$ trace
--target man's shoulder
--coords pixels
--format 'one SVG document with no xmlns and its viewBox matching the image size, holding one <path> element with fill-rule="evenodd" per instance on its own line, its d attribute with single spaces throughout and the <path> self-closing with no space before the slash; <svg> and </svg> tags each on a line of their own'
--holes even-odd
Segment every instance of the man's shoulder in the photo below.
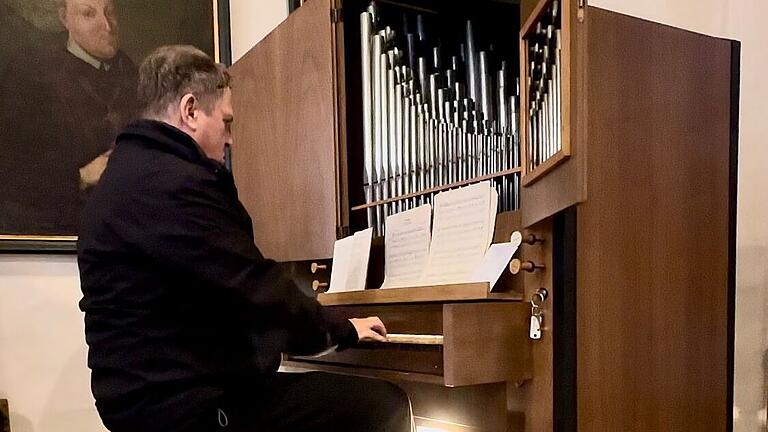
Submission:
<svg viewBox="0 0 768 432">
<path fill-rule="evenodd" d="M 191 187 L 201 187 L 214 177 L 211 173 L 203 167 L 185 160 L 177 156 L 157 148 L 143 140 L 136 138 L 122 139 L 115 149 L 111 157 L 105 172 L 105 180 L 112 183 L 111 187 L 119 190 L 132 189 L 139 192 L 162 191 L 171 191 Z"/>
<path fill-rule="evenodd" d="M 190 190 L 205 191 L 208 183 L 205 171 L 172 155 L 150 148 L 145 147 L 138 143 L 124 142 L 116 147 L 99 182 L 93 189 L 85 204 L 82 214 L 83 225 L 82 230 L 97 230 L 102 226 L 110 226 L 119 230 L 136 223 L 143 224 L 145 220 L 156 220 L 177 217 L 174 210 L 178 207 L 176 202 Z"/>
</svg>

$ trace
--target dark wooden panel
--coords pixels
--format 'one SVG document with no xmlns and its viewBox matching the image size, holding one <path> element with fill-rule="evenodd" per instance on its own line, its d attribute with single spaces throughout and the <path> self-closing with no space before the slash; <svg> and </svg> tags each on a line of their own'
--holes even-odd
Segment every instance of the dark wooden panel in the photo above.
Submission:
<svg viewBox="0 0 768 432">
<path fill-rule="evenodd" d="M 6 399 L 0 399 L 0 432 L 11 432 L 10 425 L 10 416 L 8 402 Z"/>
<path fill-rule="evenodd" d="M 735 362 L 735 340 L 736 286 L 737 228 L 738 188 L 739 138 L 741 82 L 741 41 L 731 41 L 731 93 L 730 162 L 729 213 L 729 253 L 728 298 L 728 385 L 727 406 L 734 406 L 735 380 L 734 374 Z M 734 423 L 734 412 L 729 410 L 727 421 L 729 425 Z"/>
<path fill-rule="evenodd" d="M 588 200 L 578 208 L 577 308 L 578 358 L 578 421 L 579 431 L 716 431 L 728 429 L 727 309 L 729 224 L 730 63 L 731 43 L 594 8 L 589 9 L 589 50 L 588 113 L 589 135 Z"/>
<path fill-rule="evenodd" d="M 335 32 L 330 20 L 330 0 L 314 0 L 298 10 L 243 57 L 231 69 L 233 77 L 233 102 L 236 119 L 233 126 L 233 168 L 241 199 L 252 216 L 256 242 L 265 256 L 282 261 L 292 261 L 331 257 L 333 244 L 336 238 L 337 215 L 337 165 L 336 150 L 337 132 L 336 88 L 333 81 L 336 62 L 334 50 Z M 307 37 L 309 28 L 313 37 Z"/>
<path fill-rule="evenodd" d="M 385 325 L 389 333 L 443 335 L 443 308 L 441 304 L 414 304 L 409 305 L 345 306 L 332 306 L 334 312 L 348 318 L 378 316 Z"/>
<path fill-rule="evenodd" d="M 408 345 L 392 344 L 378 344 L 368 343 L 361 344 L 359 348 L 353 348 L 338 352 L 333 352 L 318 358 L 310 358 L 296 357 L 291 360 L 308 360 L 313 362 L 330 364 L 338 366 L 342 365 L 391 371 L 409 372 L 442 376 L 444 371 L 443 346 Z"/>
<path fill-rule="evenodd" d="M 521 230 L 520 211 L 511 211 L 507 212 L 499 213 L 496 218 L 493 243 L 500 243 L 509 242 L 513 232 Z"/>
<path fill-rule="evenodd" d="M 540 2 L 537 0 L 520 0 L 521 14 L 521 23 L 526 22 L 536 6 Z"/>
<path fill-rule="evenodd" d="M 552 313 L 551 328 L 553 340 L 552 353 L 553 414 L 554 430 L 561 432 L 577 432 L 577 373 L 576 369 L 578 340 L 576 328 L 577 316 L 576 306 L 577 288 L 576 268 L 577 252 L 577 241 L 576 208 L 572 208 L 558 214 L 553 218 L 552 279 L 552 296 L 550 305 Z"/>
<path fill-rule="evenodd" d="M 464 304 L 444 304 L 444 347 L 445 353 L 444 368 L 445 382 L 447 386 L 458 386 L 497 382 L 521 382 L 531 377 L 530 342 L 528 338 L 528 319 L 530 312 L 529 305 L 522 303 L 468 303 Z"/>
<path fill-rule="evenodd" d="M 358 367 L 347 365 L 336 365 L 320 362 L 316 362 L 312 359 L 299 359 L 290 357 L 281 363 L 281 370 L 289 372 L 321 371 L 346 375 L 361 376 L 382 379 L 395 382 L 417 382 L 443 386 L 444 382 L 442 376 L 409 372 L 370 368 Z"/>
<path fill-rule="evenodd" d="M 531 341 L 531 351 L 532 355 L 531 370 L 532 380 L 524 384 L 525 393 L 526 431 L 531 432 L 553 431 L 553 325 L 557 318 L 553 316 L 553 305 L 556 294 L 553 289 L 552 252 L 554 239 L 553 234 L 552 219 L 547 219 L 524 231 L 524 235 L 532 234 L 544 241 L 533 245 L 522 244 L 521 259 L 532 261 L 543 268 L 532 273 L 524 273 L 525 295 L 524 299 L 529 301 L 539 288 L 546 288 L 550 294 L 544 304 L 542 336 L 540 340 Z M 530 317 L 530 304 L 528 313 Z"/>
</svg>

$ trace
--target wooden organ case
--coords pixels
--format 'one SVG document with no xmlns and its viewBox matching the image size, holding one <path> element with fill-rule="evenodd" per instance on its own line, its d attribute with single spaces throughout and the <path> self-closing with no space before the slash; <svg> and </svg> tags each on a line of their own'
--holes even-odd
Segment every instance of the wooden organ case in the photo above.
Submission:
<svg viewBox="0 0 768 432">
<path fill-rule="evenodd" d="M 492 293 L 486 283 L 318 295 L 321 302 L 349 316 L 379 315 L 392 333 L 415 335 L 414 340 L 364 346 L 318 358 L 288 358 L 285 368 L 367 375 L 396 381 L 410 393 L 415 415 L 426 425 L 446 430 L 531 431 L 654 431 L 729 430 L 732 419 L 733 324 L 739 43 L 702 35 L 588 6 L 585 0 L 562 0 L 558 23 L 560 56 L 548 62 L 535 42 L 548 29 L 539 25 L 552 10 L 553 0 L 535 2 L 402 0 L 377 2 L 380 8 L 459 12 L 505 21 L 507 37 L 498 41 L 519 56 L 520 83 L 519 116 L 520 165 L 499 175 L 520 180 L 519 209 L 498 213 L 494 242 L 507 241 L 514 230 L 522 231 L 525 241 L 517 253 L 516 275 L 507 272 Z M 232 67 L 235 117 L 233 167 L 241 199 L 253 217 L 256 242 L 266 256 L 285 263 L 308 293 L 328 283 L 334 240 L 366 227 L 363 181 L 359 17 L 368 1 L 310 0 L 303 5 Z M 542 338 L 530 340 L 531 298 L 544 289 Z M 384 263 L 375 238 L 367 288 L 380 285 Z"/>
</svg>

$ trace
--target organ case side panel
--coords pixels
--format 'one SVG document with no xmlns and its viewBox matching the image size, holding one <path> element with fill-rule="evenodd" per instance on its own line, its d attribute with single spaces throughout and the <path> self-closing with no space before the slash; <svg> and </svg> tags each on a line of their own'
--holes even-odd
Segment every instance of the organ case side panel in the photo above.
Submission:
<svg viewBox="0 0 768 432">
<path fill-rule="evenodd" d="M 232 66 L 235 121 L 233 127 L 233 168 L 241 200 L 252 216 L 256 243 L 266 257 L 282 261 L 296 261 L 331 257 L 338 224 L 337 173 L 339 163 L 336 150 L 339 137 L 336 75 L 337 61 L 335 51 L 336 25 L 330 21 L 331 0 L 314 0 L 293 13 L 271 33 Z"/>
<path fill-rule="evenodd" d="M 729 256 L 729 172 L 731 93 L 731 41 L 717 39 L 595 8 L 590 8 L 588 107 L 589 141 L 588 200 L 578 206 L 577 305 L 578 429 L 582 431 L 726 430 L 728 419 L 728 270 L 733 258 Z"/>
</svg>

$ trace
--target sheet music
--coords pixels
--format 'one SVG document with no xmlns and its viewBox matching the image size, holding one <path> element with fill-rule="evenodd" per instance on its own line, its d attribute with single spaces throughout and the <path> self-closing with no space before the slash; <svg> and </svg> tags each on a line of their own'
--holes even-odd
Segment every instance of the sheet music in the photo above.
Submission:
<svg viewBox="0 0 768 432">
<path fill-rule="evenodd" d="M 435 206 L 433 236 L 426 269 L 421 284 L 445 284 L 466 282 L 483 259 L 492 235 L 489 233 L 491 220 L 490 211 L 492 197 L 490 183 L 488 181 L 439 194 L 435 198 Z"/>
<path fill-rule="evenodd" d="M 491 291 L 498 280 L 506 269 L 512 257 L 518 248 L 519 244 L 512 243 L 508 243 L 492 244 L 488 250 L 479 266 L 469 280 L 473 282 L 489 282 Z"/>
<path fill-rule="evenodd" d="M 346 291 L 346 283 L 349 272 L 350 266 L 351 253 L 353 248 L 354 236 L 350 236 L 345 238 L 337 240 L 334 245 L 330 284 L 327 292 L 341 292 Z"/>
<path fill-rule="evenodd" d="M 330 284 L 328 292 L 340 292 L 361 290 L 365 289 L 372 234 L 372 229 L 370 228 L 365 230 L 358 232 L 351 236 L 336 241 L 334 245 L 333 264 Z"/>
<path fill-rule="evenodd" d="M 404 212 L 387 217 L 386 222 L 385 245 L 385 278 L 382 288 L 405 287 L 415 286 L 419 284 L 423 272 L 426 266 L 429 253 L 431 237 L 431 221 L 432 209 L 431 205 L 427 204 Z"/>
<path fill-rule="evenodd" d="M 492 186 L 488 189 L 490 189 L 490 193 L 489 218 L 489 235 L 488 240 L 486 244 L 486 250 L 492 244 L 495 231 L 495 226 L 496 218 L 498 207 L 498 202 L 499 198 L 498 191 Z"/>
<path fill-rule="evenodd" d="M 347 282 L 347 287 L 349 291 L 364 290 L 366 286 L 369 259 L 370 255 L 373 228 L 368 229 L 354 233 L 354 237 L 350 270 Z"/>
</svg>

